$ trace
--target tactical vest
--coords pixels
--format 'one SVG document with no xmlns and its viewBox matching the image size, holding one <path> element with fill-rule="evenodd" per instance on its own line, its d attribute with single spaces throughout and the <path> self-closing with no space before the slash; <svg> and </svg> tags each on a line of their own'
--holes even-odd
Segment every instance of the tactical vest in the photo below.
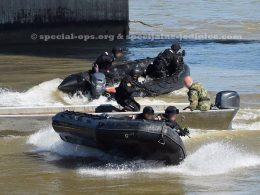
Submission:
<svg viewBox="0 0 260 195">
<path fill-rule="evenodd" d="M 162 61 L 163 61 L 164 65 L 167 66 L 173 61 L 171 60 L 174 60 L 176 55 L 173 50 L 169 49 L 167 49 L 163 52 L 162 52 L 158 55 L 158 59 Z"/>
</svg>

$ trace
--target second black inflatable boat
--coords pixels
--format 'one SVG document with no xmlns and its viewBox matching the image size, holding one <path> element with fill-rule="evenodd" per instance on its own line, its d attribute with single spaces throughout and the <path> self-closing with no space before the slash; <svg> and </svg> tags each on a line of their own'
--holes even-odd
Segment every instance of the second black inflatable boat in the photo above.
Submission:
<svg viewBox="0 0 260 195">
<path fill-rule="evenodd" d="M 72 95 L 79 92 L 83 94 L 90 94 L 93 99 L 99 98 L 104 92 L 106 88 L 104 84 L 108 87 L 114 87 L 116 83 L 117 83 L 134 68 L 138 68 L 137 67 L 145 72 L 145 70 L 152 61 L 152 57 L 147 59 L 143 59 L 125 63 L 120 65 L 116 65 L 110 70 L 109 75 L 102 76 L 100 72 L 90 78 L 89 72 L 83 72 L 71 75 L 64 79 L 62 83 L 59 85 L 58 89 L 63 92 Z M 176 90 L 183 88 L 183 78 L 188 75 L 190 75 L 190 70 L 188 65 L 184 65 L 183 70 L 178 73 L 180 74 L 157 79 L 146 78 L 143 84 L 140 85 L 140 88 L 145 89 L 140 92 L 133 94 L 133 96 L 138 97 L 156 96 L 169 93 Z"/>
<path fill-rule="evenodd" d="M 108 118 L 104 116 L 98 116 L 67 111 L 60 113 L 53 117 L 53 128 L 60 136 L 62 140 L 70 143 L 94 147 L 106 151 L 116 150 L 123 151 L 129 158 L 138 157 L 147 160 L 154 160 L 163 161 L 167 164 L 179 164 L 186 156 L 184 145 L 177 131 L 168 127 L 164 122 L 147 122 L 140 120 L 133 120 L 113 118 Z"/>
</svg>

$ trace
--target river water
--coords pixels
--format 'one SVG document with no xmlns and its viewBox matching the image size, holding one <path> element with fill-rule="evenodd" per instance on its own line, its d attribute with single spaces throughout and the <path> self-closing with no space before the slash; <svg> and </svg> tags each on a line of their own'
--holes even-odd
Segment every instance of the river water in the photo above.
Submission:
<svg viewBox="0 0 260 195">
<path fill-rule="evenodd" d="M 188 152 L 188 158 L 179 166 L 165 166 L 157 162 L 136 160 L 127 162 L 94 149 L 69 144 L 62 142 L 49 125 L 32 134 L 15 132 L 8 130 L 0 133 L 0 182 L 1 194 L 73 194 L 83 193 L 88 194 L 182 194 L 206 193 L 219 194 L 260 194 L 260 168 L 260 36 L 260 16 L 258 12 L 260 5 L 259 1 L 195 1 L 186 0 L 181 3 L 167 0 L 161 1 L 149 0 L 140 1 L 132 0 L 130 4 L 130 20 L 141 20 L 153 27 L 145 26 L 138 23 L 130 23 L 132 37 L 138 35 L 157 34 L 178 36 L 182 34 L 202 33 L 217 34 L 221 39 L 225 35 L 241 35 L 243 39 L 229 40 L 218 40 L 214 39 L 200 40 L 181 40 L 187 54 L 185 58 L 186 63 L 190 65 L 192 76 L 206 86 L 212 95 L 221 90 L 233 89 L 239 92 L 241 96 L 241 108 L 233 123 L 233 130 L 219 131 L 202 131 L 198 129 L 191 129 L 191 139 L 185 138 L 184 142 Z M 90 42 L 79 44 L 12 46 L 0 46 L 0 106 L 34 106 L 80 104 L 97 104 L 105 101 L 104 97 L 91 103 L 87 98 L 74 97 L 72 98 L 60 93 L 55 90 L 63 78 L 70 73 L 82 71 L 88 68 L 98 54 L 114 45 L 120 45 L 126 49 L 125 60 L 149 57 L 154 57 L 157 53 L 171 45 L 172 39 L 157 40 L 139 39 L 113 42 Z M 185 89 L 162 97 L 140 99 L 139 102 L 156 103 L 163 101 L 172 102 L 180 101 L 187 102 Z"/>
</svg>

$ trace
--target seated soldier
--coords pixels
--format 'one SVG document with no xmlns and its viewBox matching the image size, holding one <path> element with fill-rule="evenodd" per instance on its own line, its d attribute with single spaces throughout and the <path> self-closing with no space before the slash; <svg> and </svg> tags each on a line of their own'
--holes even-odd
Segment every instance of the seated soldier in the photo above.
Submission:
<svg viewBox="0 0 260 195">
<path fill-rule="evenodd" d="M 189 135 L 189 131 L 186 129 L 182 129 L 176 121 L 177 117 L 178 113 L 179 115 L 179 110 L 174 106 L 170 106 L 166 108 L 165 113 L 158 116 L 159 118 L 159 120 L 163 121 L 167 124 L 166 125 L 172 128 L 177 130 L 177 131 L 180 136 L 184 136 Z"/>
<path fill-rule="evenodd" d="M 179 114 L 179 110 L 174 106 L 170 106 L 166 108 L 165 113 L 158 116 L 160 118 L 158 119 L 167 123 L 167 125 L 168 125 L 172 127 L 179 126 L 176 121 L 177 115 Z"/>
<path fill-rule="evenodd" d="M 106 75 L 109 71 L 109 70 L 112 66 L 112 64 L 115 60 L 116 59 L 121 58 L 123 55 L 123 50 L 121 48 L 117 47 L 116 47 L 112 49 L 111 53 L 107 52 L 105 52 L 97 58 L 94 64 L 93 65 L 91 73 L 93 74 L 99 72 L 100 72 Z"/>
<path fill-rule="evenodd" d="M 148 106 L 147 106 L 143 109 L 143 113 L 139 114 L 135 117 L 134 118 L 134 119 L 139 120 L 145 120 L 149 121 L 154 120 L 154 111 L 152 107 Z"/>
</svg>

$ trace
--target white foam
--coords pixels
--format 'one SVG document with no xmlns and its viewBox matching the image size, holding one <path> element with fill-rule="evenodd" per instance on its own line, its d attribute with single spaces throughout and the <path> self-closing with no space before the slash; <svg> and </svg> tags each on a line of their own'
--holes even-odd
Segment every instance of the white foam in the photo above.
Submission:
<svg viewBox="0 0 260 195">
<path fill-rule="evenodd" d="M 101 104 L 108 104 L 117 105 L 117 102 L 108 100 L 105 96 L 102 96 L 98 99 L 92 100 L 90 101 L 88 96 L 79 95 L 69 96 L 68 95 L 63 93 L 59 93 L 64 102 L 71 105 L 86 105 L 98 106 Z M 136 98 L 137 102 L 144 105 L 157 105 L 161 103 L 166 103 L 165 101 L 159 100 L 155 98 Z"/>
<path fill-rule="evenodd" d="M 110 163 L 105 166 L 106 167 L 100 168 L 82 168 L 78 169 L 77 173 L 84 175 L 90 175 L 104 177 L 115 177 L 119 176 L 132 174 L 144 171 L 145 170 L 150 167 L 152 170 L 152 168 L 156 169 L 156 167 L 160 167 L 163 166 L 162 162 L 150 161 L 138 160 L 134 160 L 136 161 L 131 161 L 120 164 L 116 164 Z"/>
<path fill-rule="evenodd" d="M 61 92 L 57 90 L 57 89 L 60 84 L 62 80 L 60 79 L 55 79 L 53 80 L 44 82 L 38 85 L 33 87 L 27 91 L 23 92 L 20 92 L 12 91 L 4 89 L 0 90 L 0 106 L 44 106 L 63 105 L 67 104 L 72 105 L 99 105 L 103 103 L 108 103 L 107 98 L 103 96 L 96 100 L 90 100 L 89 96 L 77 95 L 71 96 L 67 94 Z M 109 102 L 110 103 L 114 103 L 115 105 L 115 102 Z"/>
<path fill-rule="evenodd" d="M 78 173 L 81 175 L 89 175 L 99 177 L 115 177 L 124 175 L 128 175 L 134 172 L 130 169 L 123 169 L 125 168 L 119 169 L 121 168 L 117 169 L 100 169 L 82 168 L 78 170 Z"/>
<path fill-rule="evenodd" d="M 3 106 L 36 106 L 57 105 L 62 105 L 62 104 L 59 100 L 56 94 L 57 92 L 57 88 L 61 81 L 60 79 L 55 79 L 50 81 L 44 82 L 38 85 L 33 87 L 27 91 L 23 92 L 17 92 L 13 91 L 5 90 L 0 91 L 0 105 Z"/>
<path fill-rule="evenodd" d="M 237 120 L 254 120 L 260 117 L 260 110 L 258 109 L 252 109 L 246 108 L 248 109 L 240 109 L 236 117 Z"/>
<path fill-rule="evenodd" d="M 90 100 L 90 96 L 87 95 L 87 96 L 80 94 L 76 94 L 72 96 L 70 96 L 64 93 L 60 92 L 59 93 L 59 94 L 61 98 L 66 104 L 73 105 L 86 105 L 86 104 L 90 105 L 97 106 L 101 104 L 107 103 L 112 104 L 116 104 L 116 102 L 110 101 L 104 96 L 102 96 L 98 99 L 92 100 Z"/>
<path fill-rule="evenodd" d="M 171 96 L 181 96 L 186 97 L 187 95 L 188 89 L 187 88 L 183 88 L 178 90 L 177 90 L 170 93 Z"/>
<path fill-rule="evenodd" d="M 48 152 L 56 154 L 63 156 L 87 157 L 96 157 L 100 159 L 107 158 L 106 154 L 99 150 L 92 148 L 76 145 L 75 145 L 62 141 L 58 134 L 50 127 L 42 129 L 40 131 L 28 137 L 27 144 L 33 145 L 34 147 L 34 151 L 37 152 Z"/>
<path fill-rule="evenodd" d="M 135 99 L 139 102 L 138 103 L 145 105 L 152 105 L 150 106 L 155 105 L 157 105 L 161 103 L 162 104 L 167 103 L 165 101 L 156 99 L 157 98 L 150 99 L 152 98 L 137 98 Z"/>
<path fill-rule="evenodd" d="M 188 156 L 182 164 L 178 166 L 170 166 L 164 167 L 162 166 L 158 169 L 158 164 L 154 164 L 148 163 L 141 161 L 142 165 L 141 169 L 136 169 L 136 162 L 133 167 L 124 165 L 114 169 L 108 168 L 93 169 L 89 168 L 80 168 L 78 171 L 79 174 L 85 175 L 89 175 L 105 177 L 112 177 L 130 174 L 139 173 L 167 174 L 177 174 L 193 176 L 202 176 L 215 175 L 226 174 L 234 170 L 248 167 L 260 165 L 260 157 L 253 154 L 249 154 L 246 152 L 228 143 L 217 142 L 215 143 L 206 144 L 192 154 Z M 133 162 L 130 163 L 133 164 Z"/>
<path fill-rule="evenodd" d="M 62 100 L 67 104 L 74 105 L 86 105 L 98 106 L 101 104 L 108 104 L 117 105 L 117 102 L 115 101 L 108 100 L 105 96 L 101 96 L 99 99 L 91 100 L 90 102 L 90 98 L 89 96 L 85 96 L 81 94 L 73 95 L 75 96 L 70 96 L 64 93 L 60 92 L 59 91 L 59 95 Z M 165 101 L 159 100 L 156 98 L 137 98 L 135 99 L 139 102 L 137 103 L 148 105 L 157 105 L 161 103 L 166 103 Z"/>
<path fill-rule="evenodd" d="M 57 89 L 60 84 L 62 80 L 60 79 L 56 79 L 47 81 L 33 87 L 27 91 L 21 92 L 12 91 L 4 89 L 0 89 L 0 106 L 37 106 L 68 105 L 66 104 L 73 105 L 92 105 L 97 106 L 101 104 L 107 103 L 116 105 L 117 103 L 114 101 L 108 101 L 107 97 L 102 96 L 98 99 L 94 100 L 90 100 L 89 96 L 85 96 L 81 94 L 72 96 L 61 92 L 57 90 Z M 164 103 L 166 102 L 157 99 L 139 98 L 138 101 L 143 104 L 153 104 Z"/>
<path fill-rule="evenodd" d="M 249 154 L 246 152 L 233 145 L 226 143 L 218 142 L 206 144 L 192 154 L 188 156 L 182 164 L 176 167 L 169 167 L 158 169 L 153 170 L 149 170 L 149 172 L 162 173 L 178 173 L 186 175 L 199 176 L 215 175 L 224 174 L 228 173 L 236 169 L 260 165 L 260 157 L 253 154 Z"/>
</svg>

